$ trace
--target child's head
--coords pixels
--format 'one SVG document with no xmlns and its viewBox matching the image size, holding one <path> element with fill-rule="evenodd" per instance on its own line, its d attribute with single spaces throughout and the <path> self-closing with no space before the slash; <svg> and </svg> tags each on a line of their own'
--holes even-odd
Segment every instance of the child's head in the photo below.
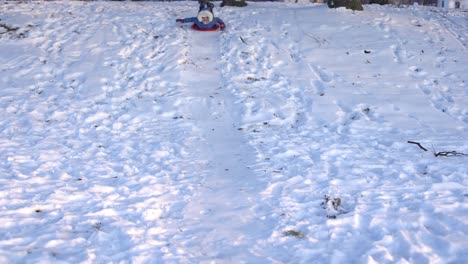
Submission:
<svg viewBox="0 0 468 264">
<path fill-rule="evenodd" d="M 213 14 L 209 11 L 207 10 L 203 10 L 199 12 L 197 18 L 199 21 L 205 24 L 206 24 L 210 23 L 213 19 Z"/>
</svg>

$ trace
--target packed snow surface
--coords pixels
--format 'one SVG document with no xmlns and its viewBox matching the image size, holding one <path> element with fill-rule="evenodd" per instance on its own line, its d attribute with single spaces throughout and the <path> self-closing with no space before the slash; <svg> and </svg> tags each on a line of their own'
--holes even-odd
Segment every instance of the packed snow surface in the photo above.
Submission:
<svg viewBox="0 0 468 264">
<path fill-rule="evenodd" d="M 245 8 L 223 7 L 216 3 L 215 14 L 228 24 L 225 32 L 196 32 L 174 20 L 197 15 L 197 2 L 65 2 L 11 1 L 0 4 L 0 263 L 463 263 L 468 257 L 468 12 L 416 6 L 402 7 L 369 5 L 362 13 L 343 9 L 328 9 L 325 5 L 282 3 L 251 3 Z"/>
</svg>

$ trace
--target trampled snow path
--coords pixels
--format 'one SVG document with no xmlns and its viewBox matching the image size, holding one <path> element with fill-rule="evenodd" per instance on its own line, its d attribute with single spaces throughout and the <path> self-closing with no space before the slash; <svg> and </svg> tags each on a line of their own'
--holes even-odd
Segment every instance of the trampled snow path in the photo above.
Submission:
<svg viewBox="0 0 468 264">
<path fill-rule="evenodd" d="M 267 247 L 278 249 L 293 248 L 299 249 L 291 254 L 276 250 L 270 253 L 271 259 L 281 262 L 306 263 L 310 261 L 343 263 L 351 258 L 363 262 L 384 262 L 408 259 L 412 261 L 455 260 L 462 259 L 464 242 L 444 245 L 442 236 L 448 236 L 445 221 L 454 224 L 453 237 L 465 236 L 461 203 L 454 204 L 460 211 L 453 209 L 442 193 L 451 193 L 461 202 L 461 185 L 455 184 L 453 189 L 445 184 L 434 186 L 431 182 L 443 173 L 444 160 L 414 159 L 419 150 L 407 149 L 407 138 L 425 139 L 429 137 L 434 144 L 444 144 L 445 148 L 466 148 L 466 86 L 461 71 L 452 70 L 449 78 L 433 68 L 433 59 L 438 49 L 464 53 L 465 49 L 455 41 L 441 37 L 444 32 L 420 32 L 413 18 L 398 12 L 379 12 L 379 6 L 363 14 L 317 7 L 299 8 L 259 8 L 232 20 L 230 31 L 232 37 L 226 39 L 227 71 L 240 72 L 228 87 L 245 103 L 244 123 L 246 134 L 257 151 L 258 167 L 269 176 L 269 184 L 261 198 L 274 209 L 267 214 L 268 219 L 277 224 Z M 441 100 L 436 97 L 426 98 L 418 87 L 429 84 L 428 75 L 453 84 L 452 99 L 445 100 L 454 111 L 443 111 L 433 103 Z M 457 168 L 450 173 L 448 182 L 464 181 L 467 171 L 462 159 L 454 159 Z M 341 198 L 342 207 L 335 208 L 324 196 Z M 285 235 L 288 230 L 302 235 L 307 241 L 298 241 Z M 440 28 L 437 24 L 427 21 L 423 28 Z M 435 219 L 442 217 L 438 210 L 444 210 L 448 216 L 441 221 Z M 446 70 L 452 66 L 441 61 L 440 69 Z M 389 226 L 385 219 L 394 219 L 398 222 Z M 415 217 L 419 219 L 418 228 L 412 226 Z M 422 179 L 420 175 L 430 175 L 436 178 Z M 434 91 L 438 93 L 444 88 L 436 86 Z M 409 202 L 404 206 L 399 203 L 404 200 Z M 424 200 L 427 194 L 432 202 Z"/>
</svg>

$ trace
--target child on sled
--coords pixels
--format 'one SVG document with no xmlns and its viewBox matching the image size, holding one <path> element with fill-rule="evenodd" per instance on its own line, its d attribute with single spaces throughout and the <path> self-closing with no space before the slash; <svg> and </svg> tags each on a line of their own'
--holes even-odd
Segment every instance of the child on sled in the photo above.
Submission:
<svg viewBox="0 0 468 264">
<path fill-rule="evenodd" d="M 191 25 L 193 29 L 204 31 L 217 30 L 217 29 L 224 30 L 225 26 L 224 22 L 218 17 L 214 17 L 213 13 L 213 9 L 214 5 L 211 2 L 204 0 L 199 1 L 200 5 L 199 10 L 197 17 L 192 17 L 181 19 L 176 19 L 176 22 L 183 23 L 187 23 L 191 22 L 195 24 Z"/>
</svg>

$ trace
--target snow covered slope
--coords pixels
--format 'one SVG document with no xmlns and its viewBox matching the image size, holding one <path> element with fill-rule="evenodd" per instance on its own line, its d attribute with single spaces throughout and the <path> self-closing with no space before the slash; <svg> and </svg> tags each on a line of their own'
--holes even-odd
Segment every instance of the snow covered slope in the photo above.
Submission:
<svg viewBox="0 0 468 264">
<path fill-rule="evenodd" d="M 246 8 L 217 7 L 214 12 L 228 24 L 225 32 L 195 32 L 187 25 L 176 25 L 175 19 L 196 15 L 197 2 L 1 2 L 0 7 L 0 230 L 0 261 L 6 263 L 392 263 L 462 263 L 468 256 L 468 88 L 468 13 L 420 7 L 365 6 L 365 11 L 331 10 L 324 5 L 281 3 L 250 3 Z"/>
</svg>

